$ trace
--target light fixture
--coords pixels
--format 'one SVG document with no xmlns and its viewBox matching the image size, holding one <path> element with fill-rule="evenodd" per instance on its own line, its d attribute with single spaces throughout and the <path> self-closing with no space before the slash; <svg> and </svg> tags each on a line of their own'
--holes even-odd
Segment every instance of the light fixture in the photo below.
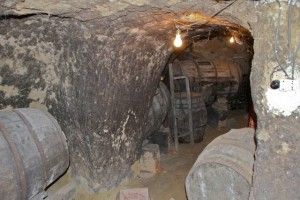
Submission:
<svg viewBox="0 0 300 200">
<path fill-rule="evenodd" d="M 235 38 L 233 37 L 235 36 L 231 36 L 229 40 L 230 43 L 232 44 L 236 42 Z"/>
<path fill-rule="evenodd" d="M 179 28 L 176 33 L 176 36 L 174 40 L 173 44 L 176 48 L 180 48 L 182 46 L 183 42 L 181 36 Z"/>
</svg>

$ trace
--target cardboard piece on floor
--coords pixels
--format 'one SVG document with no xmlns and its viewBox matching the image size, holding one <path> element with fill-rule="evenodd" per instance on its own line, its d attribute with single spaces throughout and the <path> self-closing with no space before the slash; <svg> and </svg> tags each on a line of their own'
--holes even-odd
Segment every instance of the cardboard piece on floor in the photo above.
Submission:
<svg viewBox="0 0 300 200">
<path fill-rule="evenodd" d="M 132 189 L 125 189 L 120 191 L 120 200 L 149 200 L 148 188 L 136 188 Z"/>
</svg>

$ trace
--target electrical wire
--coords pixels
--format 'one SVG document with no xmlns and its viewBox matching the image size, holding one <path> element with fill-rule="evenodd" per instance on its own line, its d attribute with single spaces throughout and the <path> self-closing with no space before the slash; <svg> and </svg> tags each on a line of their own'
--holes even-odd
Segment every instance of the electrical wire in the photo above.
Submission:
<svg viewBox="0 0 300 200">
<path fill-rule="evenodd" d="M 280 62 L 278 53 L 279 39 L 278 40 L 280 25 L 280 21 L 282 13 L 282 9 L 281 4 L 279 0 L 276 0 L 277 4 L 278 2 L 279 9 L 276 27 L 275 28 L 275 46 L 274 44 L 275 58 L 278 65 L 278 66 L 274 67 L 274 68 L 270 75 L 270 80 L 271 82 L 274 74 L 275 73 L 281 71 L 285 74 L 286 78 L 294 80 L 295 69 L 296 65 L 296 60 L 298 53 L 300 49 L 300 43 L 296 46 L 294 52 L 292 49 L 292 6 L 293 6 L 300 0 L 288 0 L 288 9 L 287 13 L 288 17 L 288 22 L 287 41 L 287 45 L 288 53 L 286 66 L 285 64 L 283 68 L 283 66 Z M 291 72 L 291 78 L 288 74 L 287 71 L 286 71 L 288 67 L 292 67 Z"/>
<path fill-rule="evenodd" d="M 297 57 L 300 47 L 300 42 L 295 48 L 295 50 L 293 54 L 292 56 L 291 54 L 292 58 L 292 78 L 294 81 L 295 76 L 294 78 L 295 70 L 296 64 L 295 66 Z M 294 5 L 299 1 L 300 0 L 295 0 Z"/>
<path fill-rule="evenodd" d="M 216 17 L 218 15 L 231 6 L 239 0 L 236 0 L 232 2 L 217 12 L 213 15 L 210 17 L 212 18 Z"/>
<path fill-rule="evenodd" d="M 282 71 L 278 65 L 275 67 L 274 67 L 270 75 L 270 82 L 274 81 L 273 80 L 274 74 L 278 72 L 282 72 Z"/>
<path fill-rule="evenodd" d="M 288 65 L 291 61 L 291 38 L 292 34 L 291 19 L 292 19 L 291 15 L 292 11 L 291 12 L 292 8 L 292 0 L 289 0 L 288 3 L 288 35 L 287 33 L 288 41 L 288 45 L 287 43 L 288 51 L 288 63 L 289 61 Z"/>
<path fill-rule="evenodd" d="M 275 42 L 274 46 L 275 56 L 276 61 L 281 70 L 285 75 L 288 79 L 289 78 L 288 74 L 285 69 L 287 68 L 286 65 L 284 69 L 284 66 L 283 68 L 279 60 L 278 49 L 278 37 L 279 33 L 280 21 L 282 13 L 281 8 L 282 10 L 281 3 L 280 4 L 279 0 L 276 0 L 277 4 L 278 2 L 279 7 L 279 11 L 277 20 L 277 24 L 275 30 L 276 28 L 275 35 Z"/>
<path fill-rule="evenodd" d="M 299 43 L 293 55 L 293 64 L 292 62 L 293 66 L 294 68 L 295 66 L 296 60 L 298 53 L 300 49 L 300 43 Z"/>
</svg>

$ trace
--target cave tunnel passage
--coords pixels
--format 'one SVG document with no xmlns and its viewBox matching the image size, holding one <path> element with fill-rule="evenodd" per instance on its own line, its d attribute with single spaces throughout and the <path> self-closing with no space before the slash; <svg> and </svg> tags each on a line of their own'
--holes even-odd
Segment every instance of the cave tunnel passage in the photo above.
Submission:
<svg viewBox="0 0 300 200">
<path fill-rule="evenodd" d="M 214 196 L 222 183 L 218 176 L 214 177 L 214 181 L 209 182 L 209 178 L 204 181 L 206 174 L 210 174 L 210 168 L 204 169 L 203 177 L 187 176 L 194 168 L 198 161 L 208 144 L 212 147 L 216 144 L 214 139 L 224 137 L 233 129 L 237 129 L 237 137 L 244 137 L 242 128 L 248 127 L 255 128 L 256 124 L 256 117 L 253 107 L 251 96 L 250 77 L 253 54 L 253 38 L 250 32 L 244 28 L 236 24 L 216 19 L 207 24 L 198 19 L 192 22 L 183 20 L 176 22 L 177 31 L 173 32 L 178 37 L 174 39 L 174 50 L 161 76 L 161 82 L 157 94 L 154 98 L 152 108 L 159 107 L 154 104 L 159 101 L 160 91 L 167 91 L 170 102 L 167 116 L 160 127 L 149 136 L 147 142 L 158 144 L 162 155 L 161 168 L 167 172 L 158 176 L 143 186 L 149 187 L 152 197 L 159 199 L 178 199 L 186 199 L 187 193 L 182 185 L 186 184 L 186 191 L 191 190 L 195 200 L 199 198 L 202 194 L 193 191 L 199 191 L 200 184 L 213 188 L 212 191 L 207 190 L 211 199 L 220 199 L 220 197 Z M 249 138 L 244 146 L 251 146 L 252 151 L 246 159 L 252 160 L 255 145 L 252 134 L 247 134 Z M 246 186 L 239 197 L 248 195 L 248 183 L 241 183 L 236 185 Z M 225 200 L 233 197 L 229 193 L 223 192 Z M 225 149 L 230 145 L 225 142 L 221 145 Z M 177 43 L 179 33 L 183 42 Z M 175 156 L 170 154 L 174 148 L 177 152 Z M 178 181 L 172 181 L 175 173 Z M 175 115 L 177 131 L 175 129 L 174 122 Z M 163 189 L 155 185 L 164 185 Z M 166 101 L 162 101 L 162 105 L 166 105 Z M 234 155 L 228 159 L 236 159 Z M 224 180 L 226 186 L 229 180 Z M 193 135 L 190 134 L 191 126 Z M 176 140 L 175 130 L 178 135 Z M 200 174 L 197 170 L 194 174 Z M 201 15 L 201 19 L 206 18 Z M 189 116 L 189 107 L 191 111 Z"/>
<path fill-rule="evenodd" d="M 103 70 L 99 76 L 93 68 L 85 67 L 87 63 L 98 59 L 90 59 L 95 51 L 89 47 L 94 47 L 93 40 L 87 40 L 85 48 L 86 52 L 78 51 L 78 74 L 73 75 L 73 67 L 60 67 L 63 63 L 58 59 L 54 70 L 61 75 L 56 77 L 56 73 L 51 74 L 58 80 L 60 76 L 71 80 L 74 86 L 58 90 L 58 96 L 68 106 L 71 100 L 70 108 L 62 103 L 50 107 L 49 112 L 56 117 L 67 136 L 71 157 L 70 171 L 51 186 L 47 192 L 56 191 L 55 187 L 71 177 L 82 178 L 78 182 L 85 184 L 85 180 L 89 181 L 88 187 L 92 186 L 93 191 L 98 192 L 100 187 L 108 187 L 117 186 L 125 176 L 130 175 L 129 168 L 124 167 L 124 162 L 128 166 L 133 164 L 131 169 L 138 165 L 134 179 L 130 182 L 128 187 L 149 187 L 150 196 L 156 199 L 171 199 L 170 192 L 176 192 L 176 199 L 185 199 L 184 179 L 191 168 L 197 157 L 208 143 L 218 136 L 225 133 L 230 129 L 248 126 L 249 109 L 251 105 L 249 77 L 253 52 L 253 39 L 249 31 L 236 24 L 215 18 L 208 21 L 205 17 L 194 14 L 191 21 L 191 15 L 174 22 L 183 39 L 183 43 L 181 48 L 174 49 L 161 75 L 161 80 L 151 104 L 146 127 L 140 126 L 143 121 L 139 119 L 144 113 L 145 109 L 138 115 L 133 111 L 137 106 L 132 106 L 135 102 L 130 97 L 139 92 L 125 91 L 123 86 L 130 83 L 120 81 L 126 72 L 120 63 L 120 71 L 107 71 Z M 189 83 L 193 140 L 189 134 L 179 138 L 180 146 L 174 158 L 174 127 L 172 123 L 172 115 L 176 116 L 177 122 L 178 134 L 186 134 L 189 124 L 188 116 L 189 102 L 186 90 L 186 79 Z M 21 88 L 35 83 L 43 74 L 42 69 L 49 69 L 48 65 L 42 65 L 35 57 L 23 58 L 32 62 L 37 61 L 35 67 L 38 72 L 28 84 L 20 84 Z M 135 86 L 150 97 L 148 90 L 144 90 L 144 85 L 135 84 L 143 82 L 136 78 L 137 70 L 132 70 L 134 75 L 126 74 L 135 81 L 129 84 Z M 186 78 L 174 81 L 174 90 L 171 90 L 169 71 L 171 65 L 175 76 Z M 41 26 L 43 31 L 45 22 L 57 25 L 55 17 L 43 21 L 35 20 L 35 26 Z M 90 195 L 89 190 L 78 191 L 76 199 L 86 199 Z M 145 180 L 158 172 L 166 172 L 141 184 L 140 179 Z M 95 81 L 99 81 L 104 92 L 100 92 L 95 89 Z M 148 134 L 145 141 L 137 125 L 144 128 L 142 132 Z M 76 30 L 83 29 L 75 21 L 72 27 Z M 65 63 L 70 63 L 69 51 L 66 51 Z M 66 30 L 58 35 L 64 33 L 64 37 L 69 38 L 69 26 Z M 105 108 L 107 117 L 113 121 L 105 122 L 103 115 Z M 32 76 L 29 69 L 22 80 L 28 81 L 27 76 Z M 48 87 L 57 89 L 65 85 L 52 86 L 51 80 Z M 67 122 L 63 120 L 63 109 L 66 109 Z M 102 84 L 115 83 L 104 90 Z M 174 174 L 178 174 L 179 181 L 173 182 Z M 130 59 L 135 56 L 129 57 L 125 61 L 131 67 Z M 112 50 L 108 49 L 104 55 L 110 55 Z M 124 110 L 124 115 L 119 117 L 120 109 Z M 113 195 L 119 192 L 119 188 L 112 191 Z M 74 44 L 79 37 L 72 37 Z M 101 196 L 101 192 L 97 195 L 101 199 L 108 199 Z M 121 88 L 116 97 L 116 88 Z M 118 38 L 123 41 L 123 33 Z M 105 50 L 100 45 L 98 51 Z M 144 62 L 134 64 L 139 67 Z M 90 65 L 98 67 L 98 62 Z M 79 85 L 84 87 L 79 93 Z M 185 144 L 194 141 L 195 145 Z M 170 104 L 175 108 L 173 114 Z M 63 30 L 65 25 L 58 24 Z M 46 93 L 52 98 L 57 96 Z M 15 76 L 12 82 L 18 82 Z M 78 121 L 84 124 L 80 128 Z M 160 158 L 161 153 L 161 164 L 157 162 Z M 64 45 L 63 41 L 56 45 Z M 122 155 L 132 156 L 130 159 Z M 148 99 L 143 97 L 142 102 Z M 64 77 L 68 72 L 70 76 Z M 150 58 L 145 63 L 151 62 Z M 98 40 L 98 36 L 92 39 Z M 140 155 L 135 157 L 133 153 Z M 39 47 L 40 42 L 35 45 Z M 19 19 L 9 19 L 15 21 Z M 64 89 L 68 92 L 63 93 Z"/>
<path fill-rule="evenodd" d="M 300 1 L 208 0 L 157 0 L 153 1 L 105 0 L 63 0 L 34 1 L 30 0 L 0 0 L 0 200 L 24 199 L 107 200 L 125 199 L 126 193 L 154 200 L 245 199 L 299 199 L 299 140 L 300 124 L 299 120 L 300 34 L 299 20 L 300 14 Z M 259 119 L 257 129 L 243 127 L 256 127 L 256 118 L 253 109 L 252 100 Z M 251 86 L 249 79 L 251 73 Z"/>
<path fill-rule="evenodd" d="M 173 116 L 175 116 L 177 125 L 178 139 L 179 143 L 190 143 L 192 136 L 195 143 L 201 142 L 209 127 L 230 129 L 250 126 L 255 127 L 256 116 L 252 104 L 250 84 L 250 75 L 253 56 L 253 38 L 251 34 L 248 30 L 237 24 L 215 18 L 208 22 L 202 23 L 207 18 L 196 13 L 192 13 L 183 17 L 175 22 L 177 30 L 174 42 L 174 51 L 171 55 L 167 64 L 162 74 L 161 80 L 167 87 L 169 92 L 170 106 L 168 115 L 158 132 L 153 134 L 149 137 L 152 142 L 160 144 L 162 149 L 166 146 L 166 142 L 162 142 L 162 138 L 161 133 L 168 127 L 171 131 L 171 140 L 176 141 Z M 193 130 L 193 136 L 189 135 L 191 125 L 189 125 L 189 92 L 186 90 L 190 90 L 191 114 Z M 182 40 L 177 47 L 178 34 Z M 170 81 L 170 76 L 173 76 L 173 81 Z M 172 74 L 169 73 L 171 68 Z M 188 80 L 189 89 L 187 85 Z"/>
</svg>

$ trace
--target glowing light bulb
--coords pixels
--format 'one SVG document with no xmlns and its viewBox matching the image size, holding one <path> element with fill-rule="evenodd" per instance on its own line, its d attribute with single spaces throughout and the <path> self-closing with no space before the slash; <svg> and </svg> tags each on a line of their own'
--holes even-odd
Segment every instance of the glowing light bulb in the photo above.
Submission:
<svg viewBox="0 0 300 200">
<path fill-rule="evenodd" d="M 173 45 L 177 48 L 181 47 L 183 43 L 180 32 L 180 30 L 177 30 L 176 36 L 174 40 Z"/>
<path fill-rule="evenodd" d="M 232 37 L 230 37 L 229 41 L 231 44 L 235 43 L 235 39 L 232 35 Z"/>
</svg>

